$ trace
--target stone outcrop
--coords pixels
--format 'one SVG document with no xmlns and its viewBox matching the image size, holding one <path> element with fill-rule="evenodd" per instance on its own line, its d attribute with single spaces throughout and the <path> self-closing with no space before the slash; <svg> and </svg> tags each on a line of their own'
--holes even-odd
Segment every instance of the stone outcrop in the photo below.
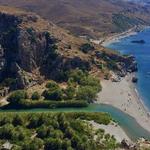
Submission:
<svg viewBox="0 0 150 150">
<path fill-rule="evenodd" d="M 29 14 L 25 12 L 19 12 L 15 13 L 2 11 L 0 14 L 0 81 L 2 82 L 7 78 L 11 78 L 16 79 L 16 81 L 12 88 L 23 88 L 31 86 L 42 80 L 41 77 L 42 76 L 49 78 L 58 78 L 59 73 L 67 70 L 77 68 L 86 69 L 90 69 L 90 63 L 77 56 L 75 57 L 66 57 L 60 53 L 60 47 L 57 45 L 62 44 L 61 40 L 58 40 L 52 32 L 51 34 L 51 29 L 54 28 L 53 25 L 43 20 L 38 16 L 34 14 Z M 55 26 L 56 30 L 57 32 L 57 28 Z M 62 47 L 61 49 L 66 49 Z"/>
<path fill-rule="evenodd" d="M 111 69 L 113 68 L 113 69 L 116 73 L 118 76 L 122 77 L 126 76 L 128 72 L 130 73 L 138 71 L 137 64 L 137 63 L 134 56 L 131 55 L 127 56 L 123 56 L 118 54 L 108 53 L 107 54 L 104 52 L 97 52 L 96 55 L 96 57 L 101 58 L 102 58 L 109 64 L 108 68 L 109 66 L 113 67 L 109 69 Z"/>
<path fill-rule="evenodd" d="M 111 53 L 104 53 L 101 46 L 93 45 L 91 46 L 95 48 L 91 52 L 83 53 L 80 49 L 81 45 L 86 45 L 84 44 L 89 42 L 75 37 L 67 33 L 53 24 L 44 20 L 40 17 L 35 14 L 22 11 L 6 7 L 0 7 L 0 82 L 4 82 L 8 78 L 13 80 L 13 84 L 11 85 L 11 89 L 26 88 L 42 82 L 46 78 L 50 79 L 59 80 L 65 71 L 78 68 L 85 70 L 100 69 L 101 65 L 101 61 L 105 61 L 107 65 L 108 69 L 112 69 L 114 71 L 120 76 L 125 76 L 128 72 L 132 72 L 137 70 L 137 64 L 133 56 L 127 56 L 125 57 L 117 54 Z"/>
<path fill-rule="evenodd" d="M 148 140 L 143 139 L 145 138 L 141 138 L 137 140 L 138 141 L 134 143 L 124 139 L 125 140 L 122 140 L 121 144 L 121 148 L 125 150 L 146 150 L 150 149 L 150 141 Z"/>
</svg>

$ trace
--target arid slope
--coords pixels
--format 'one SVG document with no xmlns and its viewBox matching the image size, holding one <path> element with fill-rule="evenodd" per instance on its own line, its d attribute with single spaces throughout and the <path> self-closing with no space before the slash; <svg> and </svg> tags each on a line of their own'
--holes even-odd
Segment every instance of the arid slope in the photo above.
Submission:
<svg viewBox="0 0 150 150">
<path fill-rule="evenodd" d="M 116 32 L 120 32 L 132 27 L 136 25 L 146 25 L 150 24 L 150 18 L 149 20 L 150 13 L 149 9 L 141 5 L 130 2 L 126 2 L 122 0 L 86 0 L 20 0 L 0 0 L 0 4 L 4 5 L 13 6 L 26 9 L 35 12 L 43 17 L 48 19 L 58 25 L 66 29 L 67 29 L 76 35 L 80 36 L 87 35 L 90 37 L 99 37 L 108 34 Z"/>
</svg>

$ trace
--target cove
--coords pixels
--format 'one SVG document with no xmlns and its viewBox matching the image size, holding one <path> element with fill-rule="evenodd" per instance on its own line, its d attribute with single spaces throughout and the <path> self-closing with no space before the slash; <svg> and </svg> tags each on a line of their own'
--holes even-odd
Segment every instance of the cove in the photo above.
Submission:
<svg viewBox="0 0 150 150">
<path fill-rule="evenodd" d="M 38 109 L 20 110 L 0 110 L 0 112 L 31 112 L 36 113 L 41 112 L 45 113 L 43 112 L 106 112 L 110 114 L 112 114 L 111 115 L 115 121 L 119 122 L 118 123 L 124 130 L 127 134 L 132 140 L 136 140 L 141 137 L 143 137 L 147 139 L 150 139 L 150 133 L 139 125 L 136 120 L 127 114 L 116 108 L 109 105 L 99 104 L 91 104 L 87 107 L 83 108 L 70 108 L 52 109 Z"/>
<path fill-rule="evenodd" d="M 148 110 L 150 110 L 150 28 L 148 28 L 144 30 L 143 31 L 131 36 L 121 39 L 120 40 L 107 45 L 105 45 L 105 47 L 113 49 L 123 54 L 129 54 L 134 55 L 138 64 L 138 73 L 137 71 L 138 82 L 136 85 L 138 91 L 140 95 L 140 96 Z M 134 41 L 141 41 L 139 40 L 144 40 L 144 42 L 143 44 L 131 42 Z"/>
</svg>

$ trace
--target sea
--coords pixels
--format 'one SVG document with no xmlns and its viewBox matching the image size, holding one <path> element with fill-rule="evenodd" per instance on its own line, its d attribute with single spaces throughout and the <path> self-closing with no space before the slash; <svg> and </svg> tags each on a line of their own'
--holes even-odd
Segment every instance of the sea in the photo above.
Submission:
<svg viewBox="0 0 150 150">
<path fill-rule="evenodd" d="M 147 108 L 150 112 L 150 28 L 148 28 L 144 30 L 135 34 L 121 39 L 112 43 L 106 44 L 105 43 L 105 47 L 110 48 L 123 54 L 127 54 L 135 56 L 136 60 L 138 64 L 138 71 L 136 74 L 136 75 L 138 79 L 138 83 L 136 84 L 136 88 L 140 96 L 140 97 Z M 143 40 L 146 42 L 144 43 L 134 43 L 131 41 L 138 41 Z"/>
</svg>

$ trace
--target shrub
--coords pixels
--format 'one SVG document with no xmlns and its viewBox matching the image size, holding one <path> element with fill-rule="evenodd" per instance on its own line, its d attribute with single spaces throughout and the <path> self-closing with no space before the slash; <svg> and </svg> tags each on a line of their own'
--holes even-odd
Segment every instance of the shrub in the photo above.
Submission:
<svg viewBox="0 0 150 150">
<path fill-rule="evenodd" d="M 91 51 L 95 49 L 94 46 L 93 47 L 90 43 L 86 43 L 82 45 L 81 44 L 80 50 L 85 53 L 89 53 L 87 52 Z"/>
<path fill-rule="evenodd" d="M 8 99 L 8 103 L 9 102 L 12 104 L 17 104 L 20 100 L 25 99 L 29 98 L 28 97 L 27 92 L 24 90 L 18 90 L 14 92 L 8 97 L 7 101 Z"/>
<path fill-rule="evenodd" d="M 6 78 L 3 82 L 4 86 L 11 86 L 15 84 L 16 84 L 16 79 L 10 78 Z"/>
<path fill-rule="evenodd" d="M 68 86 L 67 89 L 64 90 L 65 95 L 65 99 L 73 99 L 75 95 L 76 91 L 76 89 L 72 86 Z"/>
<path fill-rule="evenodd" d="M 12 138 L 13 126 L 12 124 L 7 124 L 3 126 L 0 128 L 0 139 L 7 139 L 5 138 L 10 139 Z"/>
<path fill-rule="evenodd" d="M 73 82 L 78 82 L 76 83 L 80 84 L 80 82 L 83 78 L 87 76 L 87 73 L 86 73 L 79 69 L 75 69 L 77 70 L 74 70 L 68 73 L 68 79 L 69 79 Z"/>
<path fill-rule="evenodd" d="M 76 99 L 81 99 L 85 100 L 90 103 L 94 101 L 96 97 L 97 91 L 96 89 L 92 88 L 89 86 L 82 86 L 81 88 L 80 86 L 77 92 Z"/>
<path fill-rule="evenodd" d="M 53 90 L 54 89 L 58 89 L 59 88 L 58 84 L 54 81 L 50 81 L 46 84 L 46 88 Z"/>
<path fill-rule="evenodd" d="M 24 143 L 22 145 L 22 150 L 38 150 L 43 149 L 43 144 L 44 144 L 43 140 L 36 138 L 32 139 L 34 140 L 28 140 L 24 141 Z"/>
<path fill-rule="evenodd" d="M 17 115 L 15 116 L 14 117 L 12 123 L 14 126 L 24 125 L 24 120 L 21 116 Z"/>
<path fill-rule="evenodd" d="M 43 95 L 45 99 L 50 100 L 55 100 L 59 101 L 62 100 L 62 94 L 63 96 L 62 90 L 58 88 L 58 89 L 53 90 L 49 89 L 50 90 L 45 90 L 42 95 Z"/>
<path fill-rule="evenodd" d="M 53 138 L 50 138 L 46 140 L 45 146 L 45 150 L 57 150 L 62 149 L 62 140 L 58 138 L 57 139 Z"/>
<path fill-rule="evenodd" d="M 73 149 L 80 150 L 99 150 L 101 149 L 106 150 L 110 150 L 117 149 L 118 146 L 114 137 L 107 134 L 105 134 L 104 130 L 98 130 L 92 128 L 85 120 L 94 121 L 101 124 L 106 124 L 106 125 L 110 123 L 112 119 L 107 113 L 86 113 L 82 112 L 58 113 L 59 112 L 53 113 L 49 112 L 41 113 L 30 113 L 32 112 L 27 113 L 21 112 L 23 113 L 13 113 L 0 113 L 0 121 L 7 116 L 13 120 L 17 117 L 24 119 L 24 125 L 14 126 L 8 122 L 4 125 L 0 126 L 0 144 L 6 143 L 8 140 L 13 146 L 12 150 L 38 150 L 42 149 L 47 150 L 75 150 Z M 31 101 L 35 103 L 40 101 Z M 96 133 L 96 138 L 94 137 Z"/>
<path fill-rule="evenodd" d="M 85 86 L 91 86 L 91 88 L 97 89 L 97 92 L 101 91 L 102 87 L 101 88 L 100 80 L 89 75 L 90 76 L 85 77 L 80 81 L 80 85 Z"/>
<path fill-rule="evenodd" d="M 38 92 L 34 92 L 31 97 L 32 100 L 39 100 L 40 98 L 40 94 Z"/>
</svg>

